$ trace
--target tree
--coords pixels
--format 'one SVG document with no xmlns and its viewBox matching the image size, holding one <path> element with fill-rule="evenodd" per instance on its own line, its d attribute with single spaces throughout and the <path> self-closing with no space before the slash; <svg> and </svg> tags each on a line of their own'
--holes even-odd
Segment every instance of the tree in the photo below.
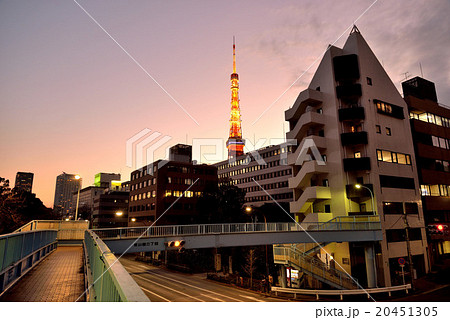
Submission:
<svg viewBox="0 0 450 320">
<path fill-rule="evenodd" d="M 241 189 L 231 184 L 231 180 L 220 180 L 220 186 L 214 185 L 206 186 L 202 195 L 198 200 L 197 207 L 199 214 L 196 223 L 237 223 L 246 221 L 246 217 L 242 209 L 245 199 L 245 192 Z"/>
<path fill-rule="evenodd" d="M 252 288 L 253 278 L 254 271 L 256 270 L 257 266 L 257 258 L 254 249 L 250 249 L 247 253 L 245 257 L 245 263 L 242 267 L 244 271 L 244 272 L 248 274 L 250 278 L 250 288 Z"/>
<path fill-rule="evenodd" d="M 0 234 L 10 233 L 32 220 L 43 219 L 55 219 L 51 209 L 45 207 L 41 200 L 34 194 L 23 190 L 15 188 L 11 189 L 8 180 L 0 177 Z"/>
</svg>

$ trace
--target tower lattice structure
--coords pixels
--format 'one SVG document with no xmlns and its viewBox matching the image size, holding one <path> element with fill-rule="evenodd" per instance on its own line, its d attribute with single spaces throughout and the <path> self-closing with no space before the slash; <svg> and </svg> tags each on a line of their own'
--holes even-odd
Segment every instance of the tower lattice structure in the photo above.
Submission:
<svg viewBox="0 0 450 320">
<path fill-rule="evenodd" d="M 229 137 L 227 141 L 228 157 L 230 159 L 244 154 L 244 147 L 245 143 L 242 138 L 241 117 L 240 113 L 239 96 L 239 77 L 236 71 L 236 65 L 235 42 L 233 38 L 233 72 L 231 75 L 231 101 L 230 126 Z"/>
</svg>

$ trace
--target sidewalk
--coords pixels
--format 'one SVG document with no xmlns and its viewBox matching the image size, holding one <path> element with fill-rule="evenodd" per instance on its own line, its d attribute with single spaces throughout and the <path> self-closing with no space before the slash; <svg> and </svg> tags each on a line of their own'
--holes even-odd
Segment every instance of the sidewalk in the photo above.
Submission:
<svg viewBox="0 0 450 320">
<path fill-rule="evenodd" d="M 84 291 L 83 254 L 83 250 L 80 245 L 75 247 L 58 247 L 54 253 L 53 253 L 38 265 L 27 273 L 22 279 L 0 298 L 0 301 L 35 302 L 74 302 Z M 84 298 L 79 300 L 84 301 Z"/>
</svg>

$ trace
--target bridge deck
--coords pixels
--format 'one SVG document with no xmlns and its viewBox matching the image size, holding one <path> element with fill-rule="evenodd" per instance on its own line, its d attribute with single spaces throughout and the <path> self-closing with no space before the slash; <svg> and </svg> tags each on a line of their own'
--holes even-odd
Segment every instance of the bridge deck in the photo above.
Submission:
<svg viewBox="0 0 450 320">
<path fill-rule="evenodd" d="M 22 279 L 0 298 L 0 301 L 39 302 L 74 302 L 84 291 L 84 279 L 82 255 L 83 255 L 83 250 L 81 246 L 75 247 L 58 247 L 57 250 L 33 269 L 28 272 Z"/>
</svg>

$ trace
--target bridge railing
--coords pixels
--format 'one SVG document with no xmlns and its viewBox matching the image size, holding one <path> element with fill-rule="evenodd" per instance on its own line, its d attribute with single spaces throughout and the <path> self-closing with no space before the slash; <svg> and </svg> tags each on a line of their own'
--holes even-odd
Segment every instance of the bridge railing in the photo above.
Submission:
<svg viewBox="0 0 450 320">
<path fill-rule="evenodd" d="M 62 220 L 33 220 L 26 224 L 20 228 L 14 231 L 14 233 L 27 231 L 34 230 L 58 230 L 57 238 L 59 241 L 76 240 L 80 240 L 80 241 L 84 239 L 84 233 L 89 227 L 89 222 L 81 220 L 77 221 L 72 220 L 68 221 Z"/>
<path fill-rule="evenodd" d="M 298 223 L 246 223 L 224 224 L 181 225 L 142 227 L 111 228 L 105 229 L 95 229 L 95 233 L 102 239 L 115 238 L 134 238 L 142 235 L 146 237 L 174 236 L 187 235 L 223 234 L 242 233 L 267 232 L 302 231 L 322 231 L 379 230 L 381 229 L 381 224 L 378 216 L 368 216 L 346 217 L 337 217 L 327 222 L 311 222 L 296 224 Z"/>
<path fill-rule="evenodd" d="M 85 231 L 84 246 L 85 253 L 86 273 L 85 277 L 87 280 L 87 297 L 86 301 L 111 302 L 131 301 L 138 302 L 148 302 L 149 300 L 112 252 L 109 249 L 101 239 L 91 230 Z"/>
<path fill-rule="evenodd" d="M 6 290 L 19 280 L 22 276 L 32 268 L 56 248 L 56 243 L 57 231 L 53 230 L 35 230 L 30 231 L 0 235 L 0 294 Z"/>
</svg>

